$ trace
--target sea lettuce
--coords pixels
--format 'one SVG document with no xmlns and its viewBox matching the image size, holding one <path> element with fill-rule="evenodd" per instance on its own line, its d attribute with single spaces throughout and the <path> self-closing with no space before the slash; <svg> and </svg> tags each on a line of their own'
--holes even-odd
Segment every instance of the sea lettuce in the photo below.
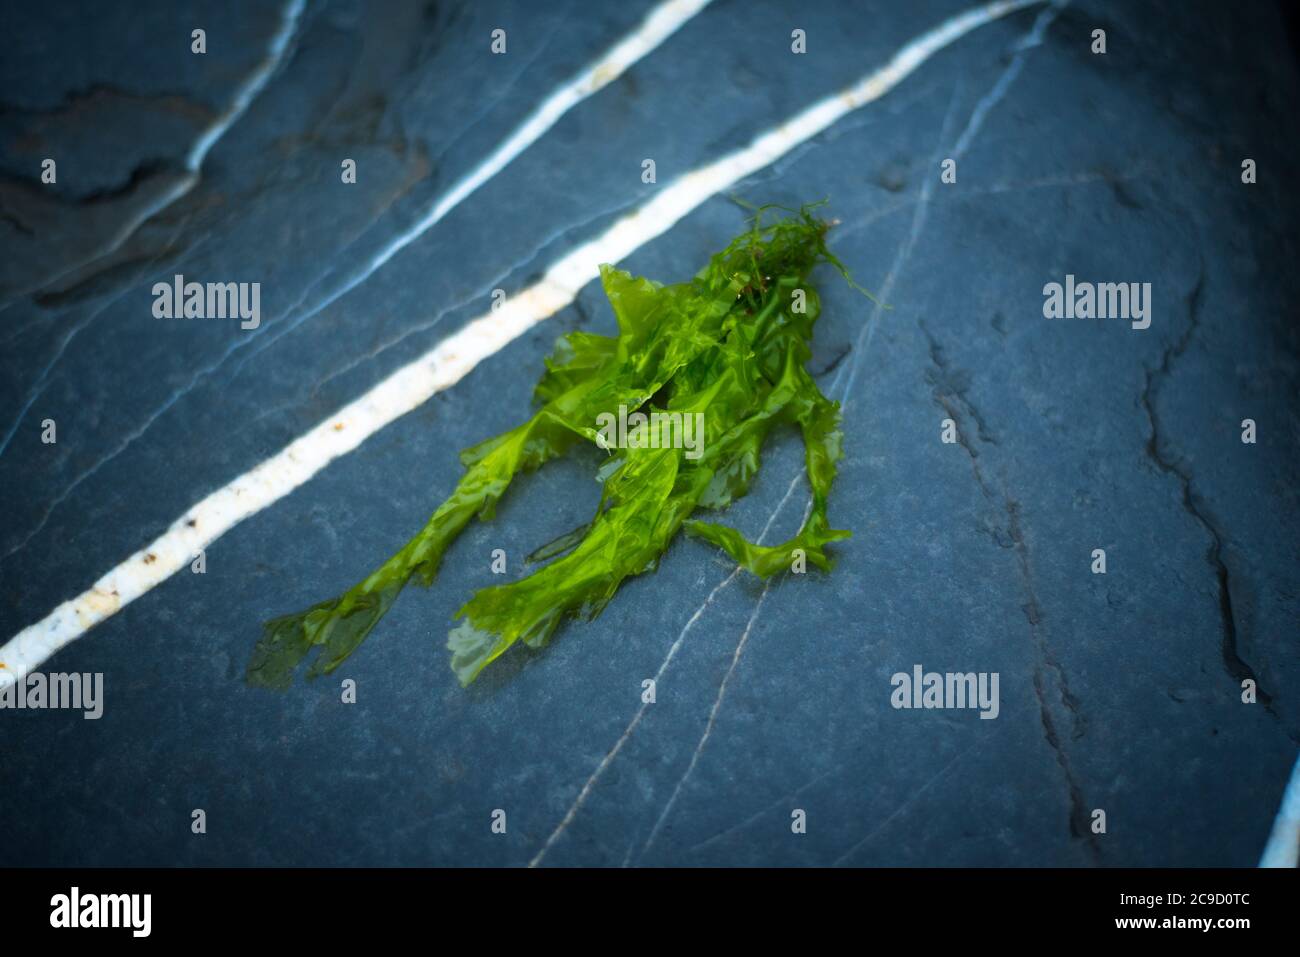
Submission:
<svg viewBox="0 0 1300 957">
<path fill-rule="evenodd" d="M 528 561 L 551 561 L 519 580 L 478 590 L 456 615 L 465 620 L 448 635 L 452 667 L 463 686 L 518 641 L 541 648 L 568 616 L 596 617 L 628 577 L 651 570 L 679 530 L 719 546 L 748 571 L 765 578 L 790 567 L 799 555 L 823 570 L 832 567 L 826 546 L 851 534 L 830 527 L 826 505 L 841 451 L 838 404 L 826 398 L 805 368 L 820 301 L 810 281 L 814 267 L 827 262 L 853 281 L 824 243 L 829 224 L 816 217 L 811 206 L 765 222 L 774 206 L 756 209 L 748 227 L 689 281 L 667 286 L 605 265 L 600 278 L 618 324 L 616 337 L 575 331 L 560 339 L 534 392 L 538 408 L 525 423 L 461 452 L 465 475 L 416 536 L 370 575 L 340 596 L 267 623 L 247 669 L 249 683 L 284 688 L 308 654 L 318 648 L 308 676 L 330 673 L 353 653 L 412 578 L 429 586 L 447 549 L 470 520 L 488 520 L 517 474 L 537 468 L 581 442 L 593 442 L 610 454 L 596 477 L 603 483 L 601 501 L 591 522 L 539 548 Z M 776 425 L 796 426 L 802 434 L 813 503 L 801 531 L 782 545 L 759 546 L 728 526 L 691 518 L 700 509 L 722 509 L 749 490 L 766 438 Z M 703 443 L 694 458 L 679 447 L 608 447 L 595 426 L 602 414 L 620 409 L 703 415 Z"/>
</svg>

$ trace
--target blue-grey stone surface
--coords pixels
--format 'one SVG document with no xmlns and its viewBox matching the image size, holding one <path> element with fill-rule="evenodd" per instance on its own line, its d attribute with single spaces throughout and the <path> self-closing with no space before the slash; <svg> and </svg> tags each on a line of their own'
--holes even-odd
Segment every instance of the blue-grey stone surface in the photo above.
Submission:
<svg viewBox="0 0 1300 957">
<path fill-rule="evenodd" d="M 614 321 L 595 282 L 576 302 L 208 548 L 206 575 L 178 574 L 54 656 L 46 670 L 104 673 L 106 713 L 0 711 L 0 864 L 493 865 L 547 865 L 1254 865 L 1260 856 L 1300 739 L 1297 256 L 1295 227 L 1296 61 L 1282 12 L 1270 4 L 1075 1 L 1028 44 L 1042 10 L 1028 9 L 970 33 L 890 92 L 735 187 L 750 202 L 829 201 L 834 252 L 892 307 L 881 311 L 825 270 L 813 370 L 844 409 L 845 455 L 829 515 L 855 536 L 835 547 L 835 571 L 755 581 L 698 540 L 676 540 L 656 572 L 628 582 L 598 620 L 568 625 L 545 652 L 513 651 L 463 691 L 446 665 L 445 632 L 501 547 L 519 576 L 522 555 L 586 520 L 598 500 L 595 451 L 580 452 L 518 483 L 491 523 L 470 525 L 430 590 L 410 588 L 364 646 L 333 676 L 277 693 L 245 687 L 242 672 L 263 620 L 339 593 L 403 543 L 458 479 L 457 450 L 519 422 L 554 338 L 577 327 L 609 332 Z M 493 288 L 515 291 L 669 183 L 876 68 L 909 39 L 964 8 L 952 0 L 805 4 L 717 0 L 379 269 L 367 265 L 561 84 L 642 21 L 650 2 L 309 2 L 275 51 L 287 11 L 271 3 L 4 4 L 0 24 L 0 641 L 44 617 L 218 489 L 489 307 Z M 742 227 L 744 210 L 719 195 L 622 264 L 664 282 L 685 279 Z M 776 436 L 750 494 L 726 519 L 773 542 L 796 530 L 807 499 L 797 435 Z M 262 284 L 263 326 L 155 320 L 150 288 L 175 275 Z M 1042 287 L 1065 277 L 1152 283 L 1152 325 L 1044 319 Z M 891 708 L 891 674 L 924 669 L 1000 674 L 1000 714 Z M 267 81 L 195 165 L 192 149 L 261 70 Z M 641 692 L 682 639 L 640 721 Z M 57 184 L 39 183 L 42 158 L 58 158 Z M 488 52 L 493 28 L 508 30 L 507 55 Z M 357 185 L 339 182 L 342 159 L 358 161 Z M 938 182 L 943 159 L 957 158 L 957 183 Z M 357 704 L 340 703 L 340 679 L 356 680 Z M 208 53 L 189 52 L 192 29 L 207 30 Z M 807 54 L 790 53 L 791 29 L 807 31 Z M 656 159 L 658 186 L 640 181 L 644 157 Z M 1242 159 L 1257 161 L 1258 183 L 1242 184 Z M 1094 548 L 1107 550 L 1107 574 L 1090 572 Z M 207 834 L 190 832 L 194 808 L 207 811 Z M 57 444 L 39 440 L 45 418 L 58 422 Z M 955 420 L 959 442 L 941 442 L 942 420 Z M 1107 30 L 1107 53 L 1089 51 L 1096 28 Z"/>
</svg>

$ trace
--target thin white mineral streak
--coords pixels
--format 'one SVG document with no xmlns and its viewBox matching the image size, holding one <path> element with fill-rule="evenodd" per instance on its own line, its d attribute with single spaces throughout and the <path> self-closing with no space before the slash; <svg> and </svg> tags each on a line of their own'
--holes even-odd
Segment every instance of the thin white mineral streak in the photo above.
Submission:
<svg viewBox="0 0 1300 957">
<path fill-rule="evenodd" d="M 1295 868 L 1300 865 L 1300 757 L 1293 769 L 1259 866 L 1269 868 Z"/>
<path fill-rule="evenodd" d="M 654 50 L 709 4 L 712 0 L 668 0 L 650 12 L 641 25 L 573 79 L 556 90 L 504 141 L 442 197 L 413 225 L 386 244 L 355 277 L 312 307 L 311 313 L 318 312 L 354 288 L 442 219 L 465 199 L 504 168 L 553 127 L 568 111 L 618 78 L 629 68 Z"/>
</svg>

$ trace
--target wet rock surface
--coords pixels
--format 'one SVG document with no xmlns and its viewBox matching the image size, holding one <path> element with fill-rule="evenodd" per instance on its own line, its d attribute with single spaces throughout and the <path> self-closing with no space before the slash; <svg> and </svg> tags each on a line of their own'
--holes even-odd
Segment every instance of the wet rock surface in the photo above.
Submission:
<svg viewBox="0 0 1300 957">
<path fill-rule="evenodd" d="M 845 454 L 829 514 L 855 537 L 836 546 L 835 572 L 755 581 L 698 541 L 675 541 L 656 572 L 628 582 L 598 620 L 567 625 L 544 653 L 511 652 L 463 691 L 446 665 L 445 634 L 469 593 L 492 582 L 491 550 L 504 549 L 515 577 L 526 553 L 588 519 L 598 499 L 594 449 L 548 466 L 513 489 L 492 522 L 468 527 L 431 590 L 410 588 L 367 642 L 335 675 L 274 695 L 240 680 L 261 621 L 337 594 L 405 542 L 459 477 L 456 451 L 519 422 L 554 339 L 572 328 L 613 329 L 599 286 L 207 549 L 206 574 L 179 573 L 53 657 L 45 670 L 104 673 L 105 713 L 5 711 L 0 806 L 9 825 L 0 861 L 22 864 L 528 864 L 542 864 L 1253 865 L 1259 858 L 1300 740 L 1295 264 L 1295 59 L 1280 14 L 1269 5 L 1072 3 L 1045 22 L 1035 7 L 971 32 L 897 87 L 735 188 L 747 201 L 792 204 L 828 197 L 833 251 L 891 307 L 878 309 L 826 270 L 813 370 L 844 411 Z M 6 13 L 0 120 L 0 488 L 0 620 L 6 639 L 84 589 L 200 501 L 489 308 L 494 287 L 515 292 L 667 184 L 873 70 L 908 40 L 964 7 L 936 0 L 848 12 L 831 5 L 715 2 L 381 266 L 370 267 L 549 94 L 638 24 L 651 5 L 572 3 L 558 13 L 525 3 L 138 4 L 120 15 L 71 4 Z M 665 282 L 685 279 L 742 227 L 743 209 L 719 195 L 621 265 Z M 776 542 L 797 529 L 807 498 L 797 434 L 776 436 L 750 494 L 726 519 Z M 193 280 L 261 282 L 261 326 L 153 318 L 151 287 L 180 273 Z M 1151 284 L 1151 322 L 1043 318 L 1043 286 L 1066 278 Z M 892 674 L 925 671 L 998 673 L 1000 713 L 891 708 Z M 495 27 L 509 33 L 504 57 L 487 49 Z M 807 31 L 808 53 L 790 54 L 791 29 Z M 57 158 L 57 183 L 39 182 L 43 158 Z M 642 680 L 658 676 L 655 703 L 642 708 Z M 192 809 L 207 811 L 207 835 L 190 833 Z M 190 53 L 192 29 L 206 29 L 208 53 Z M 645 157 L 656 159 L 658 186 L 640 181 Z M 1259 182 L 1242 184 L 1242 159 L 1256 160 Z M 343 678 L 356 681 L 357 704 L 340 703 Z M 57 444 L 41 443 L 42 420 L 58 422 Z M 1095 28 L 1107 30 L 1107 54 L 1089 51 Z"/>
</svg>

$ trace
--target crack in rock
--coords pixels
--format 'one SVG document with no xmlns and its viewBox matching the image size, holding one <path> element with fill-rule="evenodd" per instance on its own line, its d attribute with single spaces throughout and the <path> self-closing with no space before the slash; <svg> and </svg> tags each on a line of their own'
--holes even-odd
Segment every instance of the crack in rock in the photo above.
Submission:
<svg viewBox="0 0 1300 957">
<path fill-rule="evenodd" d="M 1091 830 L 1088 809 L 1079 781 L 1057 728 L 1050 697 L 1045 692 L 1044 672 L 1050 672 L 1053 677 L 1058 699 L 1068 714 L 1073 740 L 1086 734 L 1087 724 L 1080 710 L 1078 701 L 1071 693 L 1064 670 L 1052 653 L 1042 626 L 1043 616 L 1037 597 L 1030 566 L 1028 550 L 1020 524 L 1020 503 L 1007 497 L 1005 504 L 1009 525 L 1008 530 L 1017 555 L 1022 583 L 1029 600 L 1023 607 L 1035 645 L 1036 657 L 1032 678 L 1045 738 L 1055 757 L 1065 779 L 1069 800 L 1069 830 L 1072 838 L 1085 840 L 1093 862 L 1100 863 L 1100 847 L 1095 833 Z"/>
<path fill-rule="evenodd" d="M 934 368 L 927 373 L 927 380 L 936 391 L 957 400 L 966 414 L 975 424 L 981 444 L 999 445 L 978 408 L 970 399 L 971 377 L 966 371 L 956 368 L 947 360 L 944 348 L 921 323 L 922 330 L 929 344 L 930 358 Z M 978 457 L 978 451 L 962 438 L 959 428 L 959 440 L 973 457 Z M 956 415 L 953 420 L 960 420 Z"/>
<path fill-rule="evenodd" d="M 852 352 L 852 343 L 846 343 L 828 363 L 819 371 L 813 373 L 813 378 L 821 378 L 838 368 L 846 357 Z"/>
<path fill-rule="evenodd" d="M 1164 451 L 1165 436 L 1156 407 L 1160 386 L 1171 374 L 1172 363 L 1185 353 L 1200 324 L 1200 314 L 1203 301 L 1206 269 L 1202 259 L 1196 282 L 1187 298 L 1189 321 L 1181 336 L 1165 350 L 1157 367 L 1145 370 L 1145 386 L 1139 400 L 1150 422 L 1150 436 L 1143 451 L 1160 472 L 1174 476 L 1181 483 L 1181 506 L 1211 537 L 1205 558 L 1214 572 L 1221 623 L 1221 655 L 1226 672 L 1238 684 L 1248 679 L 1254 682 L 1258 699 L 1268 713 L 1275 718 L 1281 718 L 1273 706 L 1273 698 L 1262 686 L 1254 670 L 1239 654 L 1238 633 L 1233 606 L 1231 574 L 1224 556 L 1224 536 L 1204 503 L 1199 501 L 1193 490 L 1191 472 Z M 1288 730 L 1288 734 L 1294 741 L 1298 737 Z"/>
<path fill-rule="evenodd" d="M 1044 631 L 1044 616 L 1034 586 L 1028 548 L 1021 526 L 1019 502 L 992 486 L 981 468 L 979 450 L 961 427 L 963 416 L 975 422 L 977 438 L 981 443 L 994 446 L 998 444 L 969 393 L 971 386 L 969 374 L 953 365 L 947 358 L 942 344 L 920 323 L 920 327 L 926 338 L 932 367 L 925 376 L 932 387 L 934 400 L 958 425 L 957 440 L 968 456 L 976 482 L 987 501 L 1006 516 L 1005 541 L 997 535 L 998 544 L 1015 549 L 1021 586 L 1027 599 L 1022 606 L 1034 645 L 1032 680 L 1045 740 L 1052 752 L 1064 778 L 1068 797 L 1068 824 L 1071 838 L 1084 840 L 1093 863 L 1101 863 L 1100 846 L 1090 826 L 1088 807 L 1082 788 L 1058 729 L 1051 695 L 1046 687 L 1049 675 L 1061 707 L 1066 713 L 1071 739 L 1078 739 L 1086 733 L 1087 724 L 1077 700 L 1070 690 L 1064 670 L 1053 654 Z"/>
</svg>

